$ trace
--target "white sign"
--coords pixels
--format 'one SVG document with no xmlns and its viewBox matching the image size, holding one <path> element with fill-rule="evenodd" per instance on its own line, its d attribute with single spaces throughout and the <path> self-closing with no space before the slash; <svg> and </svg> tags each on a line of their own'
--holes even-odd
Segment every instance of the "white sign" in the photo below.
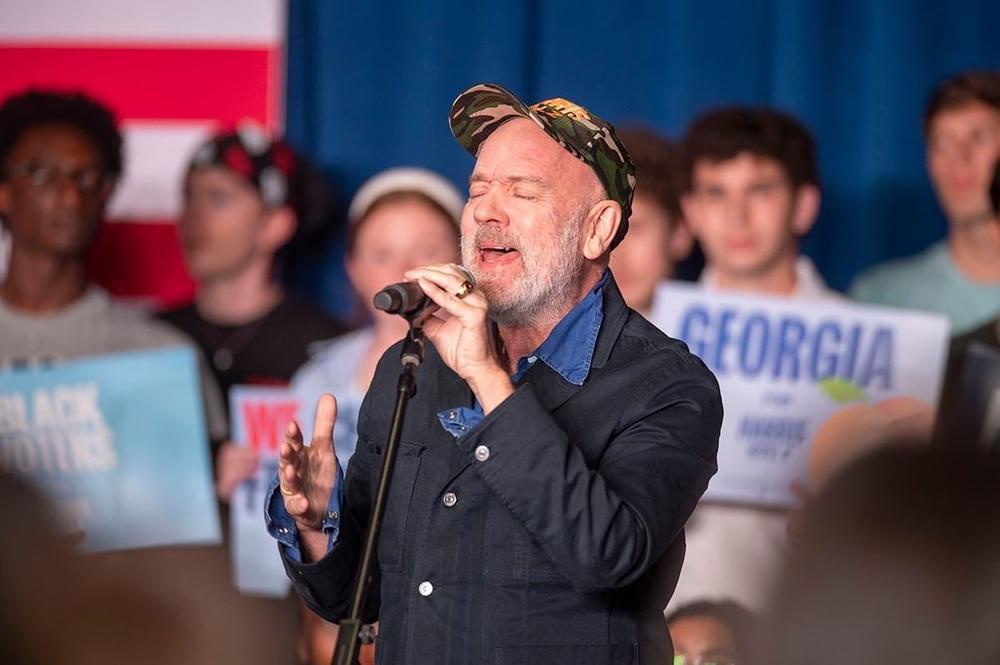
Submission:
<svg viewBox="0 0 1000 665">
<path fill-rule="evenodd" d="M 936 407 L 950 334 L 947 319 L 937 315 L 862 305 L 841 301 L 770 297 L 707 289 L 691 284 L 670 282 L 659 286 L 650 320 L 670 336 L 683 340 L 714 372 L 722 390 L 724 414 L 718 459 L 719 470 L 709 486 L 705 499 L 785 506 L 793 504 L 792 483 L 805 481 L 808 448 L 818 427 L 845 403 L 878 401 L 893 396 L 911 396 Z"/>
<path fill-rule="evenodd" d="M 277 541 L 265 530 L 264 507 L 267 490 L 278 469 L 278 451 L 287 422 L 298 417 L 300 402 L 289 390 L 282 388 L 235 386 L 230 391 L 230 408 L 233 439 L 241 445 L 248 446 L 260 455 L 257 473 L 238 487 L 232 499 L 230 515 L 233 565 L 236 586 L 241 592 L 266 596 L 283 597 L 288 593 L 289 583 L 280 559 Z"/>
</svg>

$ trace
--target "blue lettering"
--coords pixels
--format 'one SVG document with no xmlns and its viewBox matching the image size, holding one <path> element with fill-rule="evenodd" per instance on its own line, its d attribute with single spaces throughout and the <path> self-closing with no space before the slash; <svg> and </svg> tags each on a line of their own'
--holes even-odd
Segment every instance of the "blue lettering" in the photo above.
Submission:
<svg viewBox="0 0 1000 665">
<path fill-rule="evenodd" d="M 761 313 L 754 313 L 749 316 L 744 326 L 740 339 L 740 368 L 745 375 L 753 377 L 760 373 L 767 359 L 769 335 L 769 327 L 767 317 Z"/>
<path fill-rule="evenodd" d="M 781 328 L 779 334 L 779 344 L 772 373 L 773 378 L 777 379 L 783 377 L 793 380 L 797 380 L 799 376 L 799 352 L 806 333 L 805 326 L 801 320 L 788 318 L 781 321 Z M 787 364 L 789 369 L 784 369 Z"/>
<path fill-rule="evenodd" d="M 846 347 L 846 351 L 843 355 L 839 364 L 838 369 L 837 376 L 849 380 L 853 378 L 855 374 L 859 343 L 862 330 L 860 326 L 856 325 L 851 328 Z"/>
<path fill-rule="evenodd" d="M 711 309 L 705 305 L 693 305 L 684 312 L 680 325 L 680 338 L 720 376 L 735 371 L 748 378 L 758 377 L 765 373 L 774 380 L 795 382 L 806 379 L 816 381 L 835 376 L 852 381 L 860 387 L 893 390 L 894 330 L 890 327 L 868 328 L 858 323 L 843 327 L 833 319 L 822 320 L 813 325 L 793 315 L 773 319 L 761 311 L 742 312 L 738 309 L 726 308 Z"/>
<path fill-rule="evenodd" d="M 867 387 L 875 381 L 879 381 L 883 390 L 890 390 L 892 386 L 893 344 L 893 334 L 891 328 L 879 327 L 875 332 L 865 362 L 862 367 L 862 371 L 858 378 L 858 384 L 863 387 Z"/>
<path fill-rule="evenodd" d="M 825 321 L 818 326 L 813 342 L 811 362 L 811 379 L 818 380 L 835 375 L 838 362 L 837 348 L 841 339 L 841 332 L 839 327 L 835 322 Z"/>
<path fill-rule="evenodd" d="M 710 322 L 710 314 L 704 307 L 696 305 L 690 308 L 686 313 L 681 325 L 680 338 L 688 344 L 692 353 L 702 359 L 710 366 L 713 364 L 708 359 L 706 351 L 711 347 L 706 337 Z"/>
<path fill-rule="evenodd" d="M 724 362 L 724 353 L 732 338 L 730 334 L 730 325 L 737 313 L 730 309 L 724 309 L 721 314 L 719 325 L 719 335 L 717 340 L 715 358 L 715 366 L 721 375 L 727 373 L 727 369 Z"/>
</svg>

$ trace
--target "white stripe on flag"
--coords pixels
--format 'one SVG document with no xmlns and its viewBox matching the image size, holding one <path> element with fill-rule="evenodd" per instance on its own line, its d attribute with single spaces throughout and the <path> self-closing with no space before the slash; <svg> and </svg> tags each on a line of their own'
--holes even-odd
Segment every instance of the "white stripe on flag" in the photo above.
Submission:
<svg viewBox="0 0 1000 665">
<path fill-rule="evenodd" d="M 0 40 L 23 42 L 37 41 L 114 42 L 216 43 L 220 45 L 245 44 L 277 44 L 283 42 L 285 21 L 285 0 L 172 0 L 168 1 L 134 0 L 35 0 L 26 3 L 15 0 L 0 2 Z"/>
<path fill-rule="evenodd" d="M 182 186 L 181 178 L 195 150 L 211 133 L 214 127 L 213 122 L 153 122 L 125 121 L 122 125 L 125 142 L 125 174 L 110 204 L 109 217 L 113 219 L 144 220 L 175 220 L 180 210 Z"/>
</svg>

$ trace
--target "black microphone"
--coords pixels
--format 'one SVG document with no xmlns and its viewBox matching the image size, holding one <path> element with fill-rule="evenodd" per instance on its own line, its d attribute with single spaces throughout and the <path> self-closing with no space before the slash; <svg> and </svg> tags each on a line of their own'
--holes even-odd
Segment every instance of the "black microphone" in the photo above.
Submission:
<svg viewBox="0 0 1000 665">
<path fill-rule="evenodd" d="M 376 309 L 392 314 L 400 314 L 407 315 L 424 308 L 431 301 L 420 288 L 416 282 L 401 282 L 387 286 L 374 296 L 373 303 Z"/>
<path fill-rule="evenodd" d="M 437 304 L 427 297 L 416 282 L 407 281 L 389 285 L 376 294 L 373 299 L 373 303 L 376 309 L 392 314 L 410 315 L 416 312 L 425 310 L 429 313 L 438 308 Z M 459 267 L 470 283 L 475 284 L 475 279 L 467 269 Z"/>
</svg>

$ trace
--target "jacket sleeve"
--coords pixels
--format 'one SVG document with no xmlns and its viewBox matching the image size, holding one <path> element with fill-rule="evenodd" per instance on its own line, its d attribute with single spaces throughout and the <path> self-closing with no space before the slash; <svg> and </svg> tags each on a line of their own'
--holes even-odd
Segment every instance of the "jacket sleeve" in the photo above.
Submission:
<svg viewBox="0 0 1000 665">
<path fill-rule="evenodd" d="M 283 548 L 279 547 L 286 572 L 297 592 L 312 610 L 329 621 L 336 622 L 349 615 L 354 592 L 354 583 L 363 548 L 365 531 L 370 517 L 372 489 L 372 472 L 377 472 L 378 459 L 362 437 L 359 420 L 359 438 L 357 448 L 349 463 L 344 486 L 339 536 L 329 552 L 320 560 L 305 564 L 294 561 Z M 373 578 L 362 618 L 365 623 L 376 622 L 379 608 L 379 592 L 380 578 L 377 564 L 373 568 Z M 366 409 L 362 406 L 362 421 Z"/>
<path fill-rule="evenodd" d="M 531 385 L 523 385 L 484 419 L 478 428 L 458 442 L 481 478 L 580 593 L 589 593 L 626 586 L 637 580 L 660 558 L 683 527 L 714 473 L 723 409 L 716 379 L 699 360 L 683 352 L 663 349 L 644 361 L 645 373 L 637 377 L 629 394 L 608 395 L 623 405 L 622 416 L 595 469 L 589 467 L 581 451 L 541 405 Z"/>
</svg>

